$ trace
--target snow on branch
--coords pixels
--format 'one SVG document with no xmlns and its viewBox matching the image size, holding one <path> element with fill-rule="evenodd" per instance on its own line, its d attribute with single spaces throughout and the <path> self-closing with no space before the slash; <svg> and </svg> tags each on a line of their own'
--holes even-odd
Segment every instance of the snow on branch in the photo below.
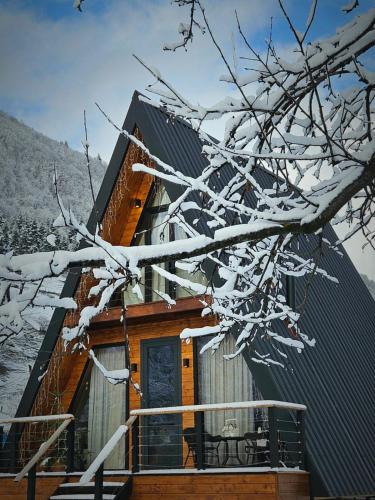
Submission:
<svg viewBox="0 0 375 500">
<path fill-rule="evenodd" d="M 125 383 L 129 377 L 129 370 L 125 368 L 126 369 L 107 370 L 99 361 L 96 357 L 93 350 L 90 350 L 89 353 L 90 358 L 91 358 L 96 366 L 105 378 L 112 384 L 116 385 L 121 383 Z"/>
<path fill-rule="evenodd" d="M 115 290 L 140 291 L 143 267 L 150 266 L 160 277 L 203 297 L 204 315 L 214 314 L 218 323 L 212 327 L 184 330 L 181 336 L 186 340 L 200 335 L 207 339 L 205 348 L 216 350 L 228 333 L 235 333 L 237 353 L 249 348 L 254 362 L 280 365 L 279 358 L 288 349 L 300 350 L 315 343 L 302 331 L 301 322 L 313 276 L 319 274 L 322 279 L 336 280 L 324 270 L 323 253 L 337 249 L 338 243 L 326 240 L 325 227 L 346 221 L 350 226 L 348 237 L 361 230 L 369 245 L 374 246 L 375 141 L 373 128 L 374 114 L 375 75 L 365 63 L 375 44 L 375 8 L 353 18 L 328 38 L 312 41 L 307 39 L 317 15 L 316 2 L 312 2 L 303 33 L 299 32 L 281 0 L 280 15 L 284 16 L 295 41 L 293 54 L 285 61 L 272 40 L 272 29 L 263 54 L 256 50 L 246 36 L 240 18 L 236 17 L 239 49 L 233 51 L 234 63 L 216 39 L 208 14 L 200 0 L 177 0 L 175 5 L 189 9 L 189 19 L 180 25 L 181 41 L 169 46 L 170 51 L 188 47 L 196 28 L 204 30 L 222 61 L 225 73 L 221 79 L 229 84 L 230 92 L 214 105 L 197 104 L 186 98 L 156 69 L 137 57 L 157 82 L 148 89 L 159 101 L 140 99 L 158 107 L 170 123 L 182 121 L 196 131 L 201 141 L 205 166 L 195 175 L 180 164 L 171 165 L 148 149 L 137 137 L 120 127 L 98 106 L 109 123 L 157 166 L 154 170 L 141 163 L 134 163 L 133 170 L 158 177 L 161 183 L 175 184 L 180 194 L 170 204 L 162 225 L 185 234 L 174 241 L 161 241 L 156 244 L 133 247 L 115 246 L 102 238 L 99 230 L 92 235 L 58 197 L 61 215 L 54 225 L 68 227 L 85 246 L 74 252 L 58 251 L 24 256 L 0 255 L 0 326 L 4 336 L 15 334 L 22 328 L 24 305 L 38 306 L 34 290 L 48 277 L 60 275 L 73 266 L 84 266 L 97 279 L 88 296 L 96 301 L 81 308 L 76 326 L 63 329 L 66 342 L 78 340 L 83 344 L 90 321 L 105 309 Z M 296 304 L 288 299 L 287 283 L 292 278 L 306 284 L 302 304 Z M 205 121 L 226 119 L 224 136 L 218 142 L 204 132 Z M 55 299 L 54 305 L 69 308 L 76 306 L 71 299 Z M 204 271 L 208 282 L 196 282 L 195 276 Z M 342 7 L 348 13 L 356 7 L 356 1 Z M 173 307 L 175 300 L 168 295 L 158 292 Z M 174 261 L 175 271 L 160 264 Z M 262 342 L 267 354 L 258 350 Z"/>
</svg>

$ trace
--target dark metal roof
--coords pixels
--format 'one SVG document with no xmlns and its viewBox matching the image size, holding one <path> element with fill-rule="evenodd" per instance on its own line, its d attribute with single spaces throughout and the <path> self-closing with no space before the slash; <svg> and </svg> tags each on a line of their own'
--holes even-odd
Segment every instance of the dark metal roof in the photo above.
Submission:
<svg viewBox="0 0 375 500">
<path fill-rule="evenodd" d="M 307 445 L 313 484 L 316 494 L 343 495 L 375 493 L 375 409 L 374 405 L 375 373 L 374 357 L 375 353 L 375 303 L 357 271 L 342 247 L 342 256 L 331 250 L 326 250 L 320 265 L 339 280 L 339 285 L 321 277 L 315 277 L 302 322 L 302 329 L 317 341 L 315 348 L 306 348 L 300 355 L 294 350 L 288 350 L 289 363 L 286 369 L 261 367 L 247 359 L 264 397 L 303 403 L 307 405 L 306 428 Z M 168 119 L 159 109 L 141 102 L 140 106 L 153 128 L 153 138 L 144 135 L 146 144 L 156 154 L 182 172 L 192 176 L 198 175 L 206 164 L 201 154 L 202 145 L 196 133 L 186 124 Z M 300 245 L 301 252 L 310 255 L 314 247 L 314 236 L 310 236 L 310 241 L 301 238 Z M 267 172 L 260 172 L 257 179 L 261 184 L 269 186 L 272 180 Z M 297 304 L 302 302 L 304 290 L 303 280 L 297 280 Z M 327 227 L 323 235 L 332 242 L 338 240 L 332 228 Z M 218 180 L 224 187 L 229 181 L 229 172 L 224 171 Z"/>
<path fill-rule="evenodd" d="M 303 319 L 303 330 L 318 341 L 316 347 L 306 349 L 301 353 L 288 351 L 289 363 L 287 368 L 266 367 L 253 363 L 248 355 L 244 355 L 264 397 L 307 404 L 306 426 L 307 448 L 314 495 L 347 495 L 375 493 L 375 418 L 374 397 L 375 379 L 374 360 L 375 304 L 366 287 L 345 251 L 341 248 L 342 256 L 332 251 L 326 251 L 320 265 L 340 280 L 340 286 L 316 276 Z M 196 133 L 186 124 L 178 120 L 171 120 L 162 111 L 138 99 L 139 94 L 135 93 L 124 124 L 125 130 L 132 131 L 135 125 L 141 130 L 146 146 L 156 155 L 182 172 L 192 176 L 198 175 L 207 163 L 201 154 L 202 145 Z M 63 311 L 57 310 L 54 315 L 17 413 L 17 417 L 29 413 L 39 386 L 38 377 L 55 345 L 64 319 Z M 128 147 L 128 142 L 121 135 L 118 140 L 97 199 L 97 208 L 100 218 L 103 216 Z M 76 271 L 69 278 L 63 291 L 64 295 L 72 295 L 77 285 Z M 310 243 L 301 238 L 301 252 L 311 252 L 314 243 L 312 236 Z M 168 184 L 167 189 L 171 199 L 175 199 L 180 192 L 178 187 Z M 297 303 L 302 302 L 303 284 L 297 281 Z M 327 226 L 325 236 L 333 242 L 336 238 L 333 229 Z M 261 171 L 259 181 L 267 185 L 270 181 L 270 175 Z M 94 230 L 97 215 L 93 213 L 88 222 L 89 229 Z M 225 185 L 229 179 L 229 173 L 224 172 L 217 181 Z M 200 229 L 208 230 L 204 223 Z"/>
</svg>

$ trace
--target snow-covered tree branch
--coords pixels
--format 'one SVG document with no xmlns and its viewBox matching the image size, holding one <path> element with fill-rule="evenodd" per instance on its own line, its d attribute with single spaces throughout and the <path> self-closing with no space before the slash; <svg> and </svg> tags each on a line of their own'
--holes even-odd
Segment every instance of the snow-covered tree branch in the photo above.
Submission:
<svg viewBox="0 0 375 500">
<path fill-rule="evenodd" d="M 281 57 L 270 33 L 264 53 L 256 51 L 246 37 L 240 18 L 236 18 L 239 41 L 238 50 L 229 59 L 217 40 L 205 9 L 199 0 L 177 0 L 176 5 L 188 8 L 188 22 L 180 25 L 181 41 L 165 46 L 170 50 L 186 48 L 196 28 L 206 33 L 220 57 L 226 72 L 221 79 L 228 84 L 229 95 L 215 105 L 207 107 L 187 100 L 158 70 L 139 59 L 157 81 L 147 89 L 159 98 L 153 104 L 162 108 L 171 118 L 186 120 L 199 135 L 207 165 L 197 177 L 185 176 L 177 165 L 168 165 L 150 152 L 139 139 L 120 128 L 103 112 L 108 121 L 143 151 L 157 165 L 156 169 L 137 162 L 132 170 L 151 174 L 179 187 L 180 196 L 170 204 L 164 225 L 180 225 L 187 237 L 182 240 L 146 246 L 128 247 L 114 246 L 102 238 L 99 224 L 96 234 L 91 234 L 60 201 L 61 215 L 55 225 L 69 227 L 84 244 L 78 251 L 58 251 L 20 256 L 0 255 L 0 339 L 21 331 L 27 307 L 40 305 L 36 300 L 35 287 L 48 277 L 60 275 L 76 264 L 90 270 L 97 281 L 89 295 L 98 297 L 95 304 L 83 308 L 77 325 L 62 332 L 66 340 L 83 339 L 92 318 L 104 309 L 116 289 L 130 286 L 138 294 L 137 286 L 142 280 L 141 268 L 152 265 L 155 272 L 197 294 L 208 297 L 203 314 L 217 314 L 217 326 L 204 329 L 183 331 L 182 338 L 216 333 L 206 346 L 215 349 L 229 330 L 236 331 L 238 352 L 251 344 L 256 336 L 266 338 L 273 346 L 286 345 L 302 349 L 306 343 L 314 344 L 298 326 L 304 303 L 293 308 L 286 300 L 285 281 L 288 276 L 305 278 L 308 285 L 311 275 L 318 273 L 327 279 L 336 279 L 327 274 L 319 262 L 323 247 L 335 247 L 324 238 L 323 230 L 329 224 L 334 226 L 346 221 L 350 228 L 347 238 L 361 230 L 369 245 L 374 246 L 375 146 L 373 124 L 374 114 L 375 74 L 364 64 L 375 43 L 375 8 L 355 18 L 329 38 L 307 43 L 307 35 L 314 21 L 317 1 L 313 0 L 304 32 L 299 31 L 280 0 L 280 9 L 295 39 L 294 51 L 288 61 Z M 191 274 L 205 270 L 208 284 L 200 284 L 167 271 L 158 264 L 172 260 L 177 262 L 177 267 Z M 227 121 L 223 138 L 217 141 L 204 132 L 206 122 L 223 118 Z M 309 235 L 315 243 L 315 253 L 303 256 L 298 243 Z M 286 337 L 275 333 L 272 323 L 282 320 L 289 328 Z M 54 299 L 54 304 L 71 309 L 73 300 Z"/>
</svg>

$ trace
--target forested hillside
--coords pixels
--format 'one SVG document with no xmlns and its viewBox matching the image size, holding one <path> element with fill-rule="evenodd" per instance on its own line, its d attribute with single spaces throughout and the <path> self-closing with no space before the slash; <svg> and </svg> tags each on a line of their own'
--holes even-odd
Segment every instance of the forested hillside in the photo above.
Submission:
<svg viewBox="0 0 375 500">
<path fill-rule="evenodd" d="M 87 220 L 92 205 L 86 159 L 83 154 L 72 150 L 66 143 L 53 140 L 39 133 L 6 114 L 0 111 L 0 253 L 11 251 L 17 254 L 48 250 L 53 248 L 47 240 L 48 235 L 55 234 L 56 246 L 63 248 L 72 248 L 75 244 L 67 232 L 57 231 L 51 226 L 59 212 L 53 181 L 54 169 L 56 168 L 58 190 L 66 206 L 70 206 L 78 218 L 83 221 Z M 0 418 L 14 415 L 44 334 L 51 314 L 51 309 L 43 312 L 42 330 L 38 332 L 29 326 L 16 338 L 0 346 Z M 96 193 L 104 174 L 106 166 L 99 158 L 90 161 L 94 188 Z M 62 287 L 62 280 L 56 280 L 50 285 L 57 294 Z"/>
<path fill-rule="evenodd" d="M 67 143 L 53 140 L 39 133 L 6 114 L 0 111 L 0 194 L 0 213 L 7 219 L 12 219 L 20 215 L 26 215 L 40 221 L 55 217 L 59 211 L 55 193 L 53 178 L 55 167 L 57 174 L 57 186 L 66 206 L 70 206 L 81 219 L 86 220 L 92 204 L 85 156 L 81 153 L 70 149 Z M 91 159 L 92 177 L 95 193 L 99 188 L 106 166 L 100 159 Z"/>
</svg>

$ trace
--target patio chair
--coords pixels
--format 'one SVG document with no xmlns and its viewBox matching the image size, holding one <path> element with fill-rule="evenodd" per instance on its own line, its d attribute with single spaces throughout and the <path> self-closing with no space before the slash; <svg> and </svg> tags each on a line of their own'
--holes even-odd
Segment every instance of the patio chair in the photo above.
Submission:
<svg viewBox="0 0 375 500">
<path fill-rule="evenodd" d="M 205 444 L 204 447 L 206 460 L 205 461 L 209 466 L 208 461 L 209 456 L 217 460 L 217 465 L 220 466 L 220 462 L 219 447 L 222 440 L 222 436 L 218 435 L 214 436 L 207 432 L 205 432 L 204 435 L 204 440 Z"/>
<path fill-rule="evenodd" d="M 269 463 L 269 433 L 265 429 L 260 432 L 246 432 L 244 435 L 245 444 L 246 462 L 249 465 L 260 466 L 265 465 Z"/>
<path fill-rule="evenodd" d="M 197 467 L 196 450 L 195 428 L 187 428 L 183 429 L 183 435 L 184 439 L 188 446 L 188 453 L 185 460 L 183 467 L 186 467 L 186 462 L 187 464 L 190 454 L 192 457 L 194 462 L 194 466 Z"/>
<path fill-rule="evenodd" d="M 217 465 L 220 466 L 219 446 L 222 439 L 220 435 L 216 436 L 211 435 L 210 433 L 204 432 L 203 436 L 205 457 L 204 461 L 205 465 L 209 465 L 208 460 L 209 457 L 213 457 L 217 461 Z M 190 456 L 192 456 L 194 462 L 194 466 L 197 467 L 197 446 L 196 431 L 194 427 L 191 427 L 183 429 L 183 435 L 184 439 L 188 446 L 188 453 L 185 459 L 184 464 L 184 468 L 187 463 Z"/>
</svg>

